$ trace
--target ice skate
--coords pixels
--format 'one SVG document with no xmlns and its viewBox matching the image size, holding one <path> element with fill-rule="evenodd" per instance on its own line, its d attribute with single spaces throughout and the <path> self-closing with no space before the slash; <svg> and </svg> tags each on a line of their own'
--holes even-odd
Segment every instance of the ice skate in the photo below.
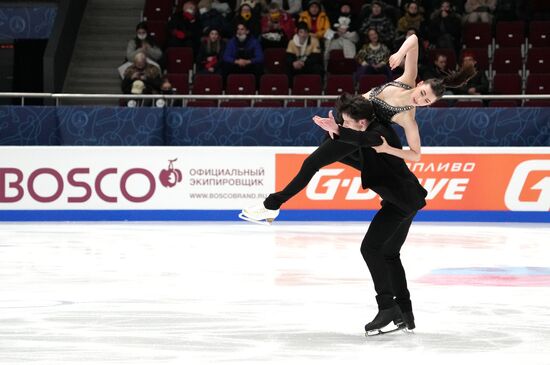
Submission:
<svg viewBox="0 0 550 365">
<path fill-rule="evenodd" d="M 372 321 L 365 325 L 365 333 L 367 337 L 379 335 L 393 332 L 405 329 L 407 326 L 404 321 L 402 314 L 397 305 L 394 305 L 393 307 L 386 309 L 380 310 Z"/>
<path fill-rule="evenodd" d="M 412 311 L 408 311 L 410 312 L 403 312 L 402 315 L 403 323 L 405 328 L 403 329 L 407 332 L 411 332 L 412 333 L 414 328 L 415 328 L 414 316 Z"/>
<path fill-rule="evenodd" d="M 243 209 L 241 213 L 239 214 L 239 218 L 250 222 L 259 224 L 264 225 L 270 225 L 279 214 L 279 210 L 272 210 L 265 208 L 264 204 L 260 203 L 255 205 L 248 208 Z"/>
</svg>

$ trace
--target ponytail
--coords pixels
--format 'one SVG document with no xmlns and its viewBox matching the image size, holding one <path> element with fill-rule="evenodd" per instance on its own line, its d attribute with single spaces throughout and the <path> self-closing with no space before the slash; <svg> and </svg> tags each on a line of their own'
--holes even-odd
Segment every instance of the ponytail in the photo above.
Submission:
<svg viewBox="0 0 550 365">
<path fill-rule="evenodd" d="M 457 71 L 453 71 L 447 74 L 444 78 L 440 79 L 434 79 L 434 78 L 426 80 L 425 83 L 430 85 L 436 97 L 439 98 L 442 96 L 447 88 L 457 88 L 462 86 L 468 82 L 471 78 L 475 76 L 477 72 L 474 65 L 468 65 L 463 67 Z"/>
</svg>

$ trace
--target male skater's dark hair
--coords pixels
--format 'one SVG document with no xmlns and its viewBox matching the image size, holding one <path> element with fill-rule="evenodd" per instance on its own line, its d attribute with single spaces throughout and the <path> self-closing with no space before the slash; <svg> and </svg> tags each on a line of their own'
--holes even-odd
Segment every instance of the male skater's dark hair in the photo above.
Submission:
<svg viewBox="0 0 550 365">
<path fill-rule="evenodd" d="M 362 95 L 352 95 L 348 93 L 343 93 L 337 100 L 335 104 L 335 108 L 337 112 L 339 119 L 343 113 L 349 114 L 348 115 L 357 121 L 363 119 L 367 119 L 368 121 L 372 121 L 374 117 L 374 110 L 371 102 L 363 97 Z"/>
</svg>

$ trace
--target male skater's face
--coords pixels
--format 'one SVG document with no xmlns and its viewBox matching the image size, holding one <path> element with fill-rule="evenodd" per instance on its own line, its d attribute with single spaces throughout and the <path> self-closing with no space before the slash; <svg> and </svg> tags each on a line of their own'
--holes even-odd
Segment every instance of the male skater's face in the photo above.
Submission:
<svg viewBox="0 0 550 365">
<path fill-rule="evenodd" d="M 346 113 L 342 113 L 343 125 L 346 128 L 352 129 L 358 131 L 364 131 L 367 129 L 368 123 L 367 119 L 364 119 L 356 120 L 351 117 Z"/>
</svg>

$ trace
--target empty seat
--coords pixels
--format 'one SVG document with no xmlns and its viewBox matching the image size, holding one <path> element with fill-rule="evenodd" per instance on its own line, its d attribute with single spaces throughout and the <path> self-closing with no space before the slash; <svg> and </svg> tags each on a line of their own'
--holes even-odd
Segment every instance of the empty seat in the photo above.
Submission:
<svg viewBox="0 0 550 365">
<path fill-rule="evenodd" d="M 500 47 L 520 47 L 525 41 L 525 23 L 522 21 L 499 21 L 496 25 L 495 43 Z"/>
<path fill-rule="evenodd" d="M 221 75 L 215 74 L 199 74 L 196 75 L 193 83 L 192 94 L 201 95 L 218 95 L 222 94 L 222 79 Z M 190 106 L 217 106 L 218 100 L 216 99 L 199 99 L 194 101 L 189 101 L 187 105 Z"/>
<path fill-rule="evenodd" d="M 509 48 L 500 48 L 496 49 L 494 53 L 494 57 L 492 65 L 493 70 L 497 73 L 515 73 L 521 71 L 522 67 L 522 61 L 521 52 L 520 48 L 516 47 L 512 48 L 508 47 Z"/>
<path fill-rule="evenodd" d="M 550 47 L 550 21 L 531 21 L 529 24 L 529 29 L 528 42 L 531 46 L 536 47 Z"/>
<path fill-rule="evenodd" d="M 345 92 L 352 94 L 355 92 L 354 87 L 353 77 L 350 75 L 328 75 L 326 80 L 325 95 L 339 95 Z"/>
<path fill-rule="evenodd" d="M 442 107 L 449 107 L 449 103 L 445 100 L 440 99 L 429 105 L 429 107 L 433 107 L 437 108 Z"/>
<path fill-rule="evenodd" d="M 534 47 L 529 49 L 527 57 L 526 69 L 531 73 L 547 73 L 550 65 L 550 49 L 545 47 L 540 47 L 536 48 Z"/>
<path fill-rule="evenodd" d="M 521 94 L 521 87 L 522 81 L 520 75 L 516 73 L 507 74 L 503 73 L 498 73 L 494 75 L 493 84 L 493 94 Z"/>
<path fill-rule="evenodd" d="M 250 101 L 242 100 L 226 100 L 228 101 L 224 101 L 220 102 L 220 107 L 231 107 L 229 108 L 238 107 L 250 107 Z"/>
<path fill-rule="evenodd" d="M 322 89 L 321 83 L 321 79 L 320 75 L 306 74 L 304 75 L 298 75 L 294 76 L 292 89 L 290 94 L 297 95 L 321 95 Z M 286 105 L 293 106 L 313 106 L 317 105 L 317 100 L 311 100 L 306 103 L 302 101 L 290 102 Z"/>
<path fill-rule="evenodd" d="M 189 92 L 188 78 L 187 75 L 181 74 L 174 74 L 168 73 L 170 74 L 166 74 L 166 76 L 172 85 L 173 89 L 175 89 L 175 93 L 178 94 L 188 94 Z"/>
<path fill-rule="evenodd" d="M 531 74 L 527 77 L 526 88 L 526 94 L 550 94 L 550 73 L 548 74 Z"/>
<path fill-rule="evenodd" d="M 359 81 L 358 89 L 358 93 L 363 94 L 369 91 L 373 88 L 381 85 L 385 83 L 386 83 L 387 79 L 385 75 L 362 75 Z"/>
<path fill-rule="evenodd" d="M 531 100 L 525 100 L 523 104 L 524 107 L 550 107 L 550 100 L 546 99 L 533 99 Z"/>
<path fill-rule="evenodd" d="M 254 74 L 231 74 L 227 76 L 226 94 L 237 95 L 254 95 L 256 92 L 256 79 Z M 232 101 L 238 101 L 238 103 L 230 103 L 228 104 L 224 102 L 222 106 L 224 105 L 233 106 L 250 106 L 251 100 L 229 100 Z"/>
<path fill-rule="evenodd" d="M 144 7 L 143 16 L 144 20 L 149 21 L 153 20 L 156 21 L 162 21 L 166 22 L 172 13 L 173 11 L 174 0 L 146 0 Z"/>
<path fill-rule="evenodd" d="M 264 95 L 288 95 L 289 91 L 289 87 L 288 78 L 286 74 L 265 74 L 261 76 L 260 81 L 259 94 Z M 262 100 L 254 103 L 254 107 L 278 107 L 283 106 L 283 100 Z"/>
<path fill-rule="evenodd" d="M 342 50 L 332 50 L 329 54 L 328 64 L 327 65 L 327 69 L 328 73 L 333 74 L 339 74 L 352 75 L 356 70 L 358 66 L 357 62 L 354 58 L 348 59 L 345 58 Z"/>
<path fill-rule="evenodd" d="M 161 48 L 163 48 L 165 44 L 166 40 L 166 22 L 164 21 L 147 21 L 147 25 L 148 31 L 150 36 L 152 36 L 159 46 Z"/>
<path fill-rule="evenodd" d="M 266 73 L 273 74 L 286 73 L 286 48 L 268 48 L 264 50 L 264 65 Z"/>
<path fill-rule="evenodd" d="M 190 47 L 169 47 L 166 51 L 166 67 L 168 73 L 177 73 L 188 74 L 193 68 L 194 59 L 193 56 L 193 49 Z"/>
<path fill-rule="evenodd" d="M 463 42 L 466 48 L 486 48 L 492 43 L 492 32 L 491 25 L 486 23 L 468 23 L 464 25 L 463 36 Z"/>
<path fill-rule="evenodd" d="M 506 107 L 515 107 L 519 106 L 519 101 L 515 100 L 491 100 L 488 106 L 491 107 L 497 107 L 501 108 Z"/>
</svg>

